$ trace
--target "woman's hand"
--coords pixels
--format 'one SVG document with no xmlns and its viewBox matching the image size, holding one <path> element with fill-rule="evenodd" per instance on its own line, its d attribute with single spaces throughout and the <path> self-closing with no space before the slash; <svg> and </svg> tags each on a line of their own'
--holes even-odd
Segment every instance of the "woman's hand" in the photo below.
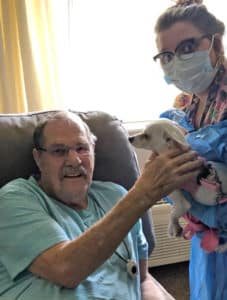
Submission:
<svg viewBox="0 0 227 300">
<path fill-rule="evenodd" d="M 203 163 L 202 159 L 198 159 L 198 155 L 197 152 L 191 150 L 188 146 L 185 146 L 180 149 L 168 150 L 159 155 L 152 153 L 150 157 L 146 163 L 143 171 L 140 177 L 136 182 L 135 187 L 142 197 L 146 196 L 145 197 L 150 200 L 150 205 L 154 204 L 154 202 L 159 201 L 162 197 L 166 196 L 176 189 L 181 187 L 186 181 L 192 178 L 197 176 Z"/>
</svg>

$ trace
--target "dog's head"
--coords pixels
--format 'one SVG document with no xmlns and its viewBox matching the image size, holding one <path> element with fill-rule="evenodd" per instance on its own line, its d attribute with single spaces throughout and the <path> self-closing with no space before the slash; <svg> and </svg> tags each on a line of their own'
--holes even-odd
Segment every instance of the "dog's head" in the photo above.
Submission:
<svg viewBox="0 0 227 300">
<path fill-rule="evenodd" d="M 153 152 L 160 153 L 164 150 L 178 147 L 182 145 L 187 145 L 183 132 L 176 123 L 168 119 L 160 118 L 162 119 L 154 120 L 147 125 L 143 132 L 133 136 L 129 137 L 129 140 L 133 146 L 153 151 Z"/>
</svg>

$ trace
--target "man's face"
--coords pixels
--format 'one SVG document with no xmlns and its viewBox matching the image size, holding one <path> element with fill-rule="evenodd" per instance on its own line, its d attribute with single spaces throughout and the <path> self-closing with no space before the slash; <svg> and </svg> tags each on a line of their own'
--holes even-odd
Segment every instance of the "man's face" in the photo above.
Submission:
<svg viewBox="0 0 227 300">
<path fill-rule="evenodd" d="M 40 145 L 43 151 L 35 149 L 33 150 L 33 154 L 41 173 L 40 185 L 47 194 L 77 209 L 82 209 L 87 207 L 87 191 L 92 180 L 94 165 L 94 148 L 87 136 L 87 133 L 82 123 L 75 123 L 70 120 L 52 120 L 45 126 L 43 134 L 43 145 Z"/>
</svg>

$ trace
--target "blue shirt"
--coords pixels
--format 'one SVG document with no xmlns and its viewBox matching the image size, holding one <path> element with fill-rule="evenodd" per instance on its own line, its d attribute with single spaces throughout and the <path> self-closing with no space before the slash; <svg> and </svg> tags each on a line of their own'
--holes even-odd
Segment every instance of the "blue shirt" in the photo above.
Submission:
<svg viewBox="0 0 227 300">
<path fill-rule="evenodd" d="M 141 299 L 139 273 L 134 279 L 128 275 L 125 262 L 118 257 L 115 253 L 94 272 L 87 277 L 83 282 L 74 289 L 68 289 L 48 281 L 29 272 L 28 268 L 32 261 L 45 250 L 59 242 L 72 240 L 81 235 L 89 227 L 102 217 L 127 191 L 119 185 L 109 182 L 93 181 L 88 191 L 88 208 L 78 212 L 61 202 L 47 196 L 37 184 L 34 178 L 30 176 L 29 180 L 17 179 L 4 186 L 0 191 L 0 299 L 7 300 L 30 300 L 38 300 L 43 299 L 52 300 L 86 300 L 90 299 L 133 300 Z M 123 258 L 138 261 L 147 258 L 147 244 L 142 231 L 141 221 L 138 221 L 116 250 Z"/>
</svg>

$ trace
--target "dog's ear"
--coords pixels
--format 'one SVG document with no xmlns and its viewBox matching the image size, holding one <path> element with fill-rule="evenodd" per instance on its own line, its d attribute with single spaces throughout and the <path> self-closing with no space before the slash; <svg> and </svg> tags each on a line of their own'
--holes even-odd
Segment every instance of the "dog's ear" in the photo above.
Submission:
<svg viewBox="0 0 227 300">
<path fill-rule="evenodd" d="M 187 145 L 187 143 L 185 139 L 184 135 L 180 130 L 179 128 L 175 126 L 171 126 L 171 127 L 166 126 L 164 134 L 164 138 L 165 138 L 168 144 L 175 143 L 181 146 Z"/>
</svg>

